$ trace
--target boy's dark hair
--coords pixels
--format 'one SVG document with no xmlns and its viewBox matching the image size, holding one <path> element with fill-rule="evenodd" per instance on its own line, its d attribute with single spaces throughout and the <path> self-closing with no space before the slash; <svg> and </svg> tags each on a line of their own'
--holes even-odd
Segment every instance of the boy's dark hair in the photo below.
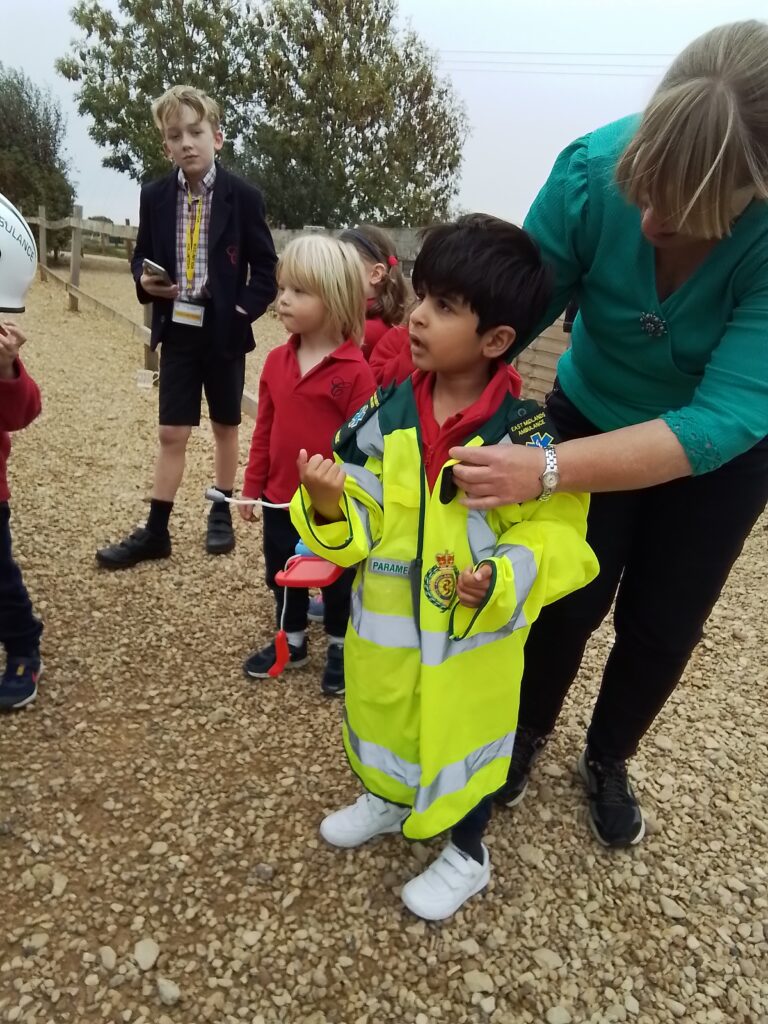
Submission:
<svg viewBox="0 0 768 1024">
<path fill-rule="evenodd" d="M 412 281 L 415 293 L 457 298 L 465 302 L 478 317 L 478 335 L 502 324 L 513 327 L 519 339 L 527 339 L 545 311 L 552 294 L 553 278 L 549 266 L 543 262 L 539 248 L 531 236 L 521 228 L 495 217 L 474 213 L 460 217 L 457 221 L 428 229 L 413 268 Z"/>
</svg>

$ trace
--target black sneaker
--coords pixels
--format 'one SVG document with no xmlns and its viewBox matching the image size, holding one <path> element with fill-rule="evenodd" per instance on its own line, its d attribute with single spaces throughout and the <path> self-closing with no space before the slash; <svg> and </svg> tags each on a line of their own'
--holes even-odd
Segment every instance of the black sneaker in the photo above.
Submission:
<svg viewBox="0 0 768 1024">
<path fill-rule="evenodd" d="M 37 687 L 43 668 L 39 653 L 29 657 L 8 657 L 4 672 L 0 682 L 0 711 L 8 711 L 20 709 L 34 702 L 37 695 Z"/>
<path fill-rule="evenodd" d="M 630 784 L 625 761 L 612 759 L 594 759 L 586 747 L 578 761 L 578 770 L 587 787 L 590 819 L 590 825 L 595 836 L 602 845 L 609 847 L 627 847 L 639 843 L 645 835 L 645 823 L 641 809 Z"/>
<path fill-rule="evenodd" d="M 150 532 L 146 527 L 138 527 L 135 531 L 122 541 L 100 549 L 96 553 L 97 562 L 103 567 L 114 570 L 128 568 L 146 560 L 163 559 L 170 557 L 172 549 L 170 535 L 166 533 L 161 535 Z"/>
<path fill-rule="evenodd" d="M 344 648 L 342 644 L 331 643 L 328 647 L 326 663 L 321 684 L 321 691 L 328 696 L 339 696 L 344 694 L 345 690 L 344 663 Z"/>
<path fill-rule="evenodd" d="M 230 509 L 228 504 L 222 502 L 213 504 L 208 515 L 206 538 L 206 550 L 208 554 L 215 555 L 228 553 L 235 548 L 235 538 Z"/>
<path fill-rule="evenodd" d="M 540 753 L 548 742 L 549 736 L 541 734 L 527 727 L 523 726 L 517 729 L 507 780 L 504 786 L 494 795 L 494 799 L 497 804 L 508 807 L 513 807 L 522 801 L 528 786 L 531 771 Z"/>
<path fill-rule="evenodd" d="M 275 643 L 272 642 L 260 650 L 252 653 L 243 664 L 243 670 L 246 676 L 253 679 L 269 677 L 269 670 L 275 664 L 276 656 Z M 286 670 L 300 668 L 308 662 L 307 641 L 306 637 L 300 646 L 294 646 L 288 643 L 289 655 L 289 660 L 285 667 Z"/>
</svg>

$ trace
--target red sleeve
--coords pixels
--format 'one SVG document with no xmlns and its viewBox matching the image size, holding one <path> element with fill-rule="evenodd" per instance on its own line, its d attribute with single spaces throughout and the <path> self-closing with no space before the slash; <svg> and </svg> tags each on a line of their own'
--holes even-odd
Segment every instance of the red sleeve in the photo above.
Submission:
<svg viewBox="0 0 768 1024">
<path fill-rule="evenodd" d="M 41 398 L 38 386 L 25 369 L 20 359 L 17 359 L 14 365 L 18 373 L 17 377 L 7 380 L 0 380 L 0 430 L 11 432 L 21 430 L 32 422 L 41 412 Z"/>
<path fill-rule="evenodd" d="M 371 396 L 376 390 L 377 384 L 370 366 L 365 361 L 360 361 L 356 368 L 356 372 L 349 393 L 347 408 L 344 414 L 345 421 L 351 418 L 360 408 L 367 403 Z"/>
<path fill-rule="evenodd" d="M 256 424 L 253 433 L 248 462 L 245 472 L 242 493 L 243 497 L 252 498 L 262 498 L 269 472 L 271 432 L 274 414 L 274 405 L 269 387 L 269 375 L 271 359 L 271 352 L 266 361 L 260 377 L 258 399 Z"/>
<path fill-rule="evenodd" d="M 409 333 L 407 325 L 399 325 L 390 329 L 381 339 L 377 345 L 370 359 L 370 365 L 378 385 L 385 386 L 389 385 L 393 380 L 398 384 L 405 380 L 415 369 L 411 357 L 410 350 Z"/>
</svg>

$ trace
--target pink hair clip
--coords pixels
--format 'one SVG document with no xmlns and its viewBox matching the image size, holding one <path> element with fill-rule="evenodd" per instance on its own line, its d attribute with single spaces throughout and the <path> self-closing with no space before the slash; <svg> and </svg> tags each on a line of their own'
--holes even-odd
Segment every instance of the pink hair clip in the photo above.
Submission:
<svg viewBox="0 0 768 1024">
<path fill-rule="evenodd" d="M 396 256 L 390 255 L 387 260 L 390 267 L 394 267 L 398 265 L 398 260 Z"/>
</svg>

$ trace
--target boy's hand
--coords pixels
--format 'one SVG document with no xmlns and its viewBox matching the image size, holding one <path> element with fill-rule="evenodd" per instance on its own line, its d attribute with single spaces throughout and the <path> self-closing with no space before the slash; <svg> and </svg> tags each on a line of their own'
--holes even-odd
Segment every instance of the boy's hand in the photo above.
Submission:
<svg viewBox="0 0 768 1024">
<path fill-rule="evenodd" d="M 174 300 L 179 296 L 180 292 L 178 284 L 166 285 L 158 278 L 142 272 L 140 279 L 140 286 L 149 294 L 156 298 Z"/>
<path fill-rule="evenodd" d="M 471 567 L 464 569 L 460 574 L 457 581 L 456 590 L 459 602 L 465 607 L 476 608 L 481 605 L 488 591 L 492 575 L 492 566 L 486 563 L 481 565 L 476 571 Z"/>
<path fill-rule="evenodd" d="M 346 475 L 339 465 L 317 453 L 309 458 L 306 450 L 302 448 L 297 461 L 300 481 L 308 492 L 315 511 L 327 522 L 338 522 L 344 519 L 340 506 Z"/>
<path fill-rule="evenodd" d="M 13 379 L 16 375 L 14 364 L 19 354 L 20 349 L 26 341 L 26 337 L 16 325 L 9 322 L 3 322 L 0 326 L 0 379 Z"/>
<path fill-rule="evenodd" d="M 238 505 L 237 508 L 241 519 L 247 522 L 252 522 L 257 519 L 256 510 L 259 506 L 254 503 L 244 505 Z"/>
</svg>

